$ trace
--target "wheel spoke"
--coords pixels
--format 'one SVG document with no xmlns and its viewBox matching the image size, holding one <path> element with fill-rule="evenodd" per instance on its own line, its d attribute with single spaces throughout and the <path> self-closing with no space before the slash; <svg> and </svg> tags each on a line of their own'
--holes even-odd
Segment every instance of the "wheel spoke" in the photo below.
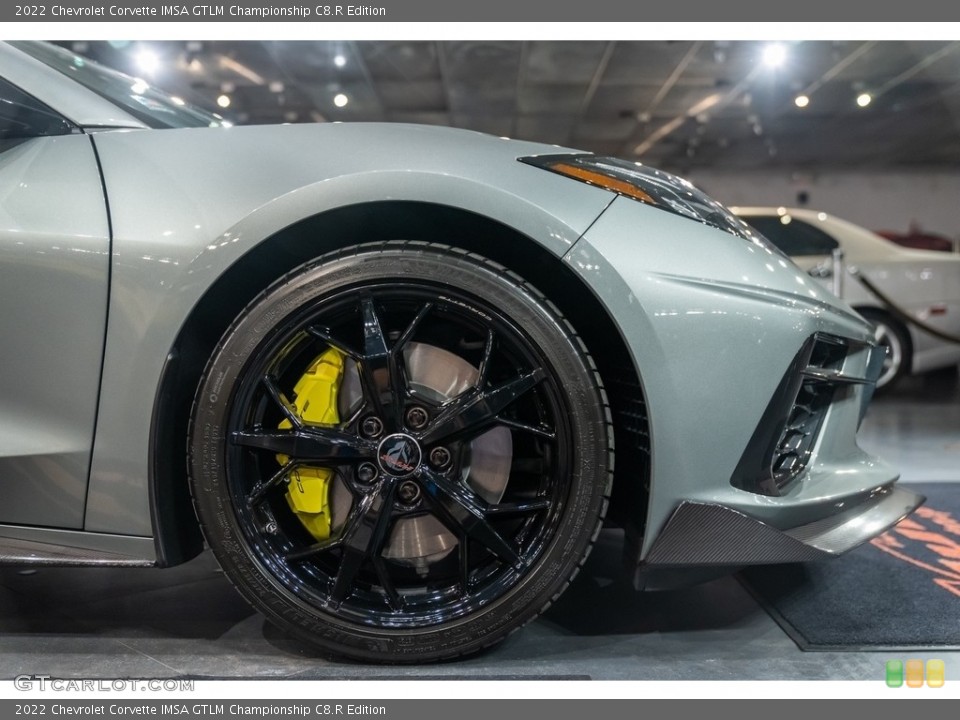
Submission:
<svg viewBox="0 0 960 720">
<path fill-rule="evenodd" d="M 476 390 L 468 391 L 454 399 L 442 408 L 438 416 L 421 438 L 425 445 L 476 434 L 500 421 L 499 414 L 526 393 L 531 390 L 544 380 L 546 373 L 542 368 L 537 368 L 488 391 Z"/>
<path fill-rule="evenodd" d="M 489 506 L 484 513 L 488 516 L 503 516 L 528 514 L 549 509 L 552 503 L 546 498 L 539 498 L 534 500 L 522 502 L 504 503 Z"/>
<path fill-rule="evenodd" d="M 342 539 L 338 537 L 328 540 L 315 543 L 303 549 L 287 552 L 283 557 L 289 562 L 298 562 L 322 553 L 339 547 Z"/>
<path fill-rule="evenodd" d="M 360 356 L 358 352 L 333 337 L 329 328 L 318 326 L 311 326 L 306 330 L 309 334 L 322 340 L 327 344 L 352 359 L 357 360 Z"/>
<path fill-rule="evenodd" d="M 364 338 L 364 353 L 358 364 L 361 382 L 365 398 L 375 413 L 385 421 L 389 431 L 396 431 L 400 426 L 399 372 L 393 356 L 389 348 L 372 298 L 366 296 L 361 302 Z"/>
<path fill-rule="evenodd" d="M 556 439 L 556 435 L 555 431 L 548 427 L 543 425 L 537 426 L 533 426 L 509 419 L 505 418 L 497 418 L 497 424 L 523 432 L 529 433 L 551 441 Z"/>
<path fill-rule="evenodd" d="M 262 382 L 272 400 L 281 410 L 286 418 L 294 428 L 298 428 L 302 427 L 303 423 L 294 405 L 279 389 L 274 378 L 270 375 L 266 375 L 262 378 Z"/>
<path fill-rule="evenodd" d="M 347 420 L 343 423 L 342 427 L 353 428 L 357 422 L 367 409 L 367 405 L 366 402 L 360 402 L 354 411 Z"/>
<path fill-rule="evenodd" d="M 482 390 L 486 382 L 489 372 L 489 368 L 494 347 L 495 335 L 493 329 L 488 329 L 483 355 L 478 370 L 478 375 L 475 386 L 478 390 Z"/>
<path fill-rule="evenodd" d="M 359 522 L 368 508 L 361 497 L 357 502 L 353 503 L 343 527 L 338 535 L 313 544 L 305 548 L 288 552 L 284 556 L 287 561 L 295 562 L 307 559 L 317 555 L 340 547 L 343 538 L 348 530 Z"/>
<path fill-rule="evenodd" d="M 264 431 L 236 431 L 231 434 L 231 440 L 235 444 L 250 448 L 264 450 L 287 456 L 298 461 L 326 462 L 333 464 L 342 464 L 375 457 L 376 446 L 373 442 L 366 441 L 356 436 L 331 429 L 311 427 L 292 430 Z"/>
<path fill-rule="evenodd" d="M 397 590 L 390 575 L 383 557 L 377 554 L 372 560 L 377 575 L 385 594 L 387 602 L 391 609 L 398 612 L 403 610 L 404 602 L 402 597 Z"/>
<path fill-rule="evenodd" d="M 433 303 L 425 303 L 402 333 L 394 345 L 390 348 L 372 298 L 366 297 L 360 302 L 364 328 L 364 352 L 358 363 L 364 396 L 374 412 L 386 421 L 389 431 L 401 430 L 403 403 L 408 394 L 408 385 L 403 366 L 403 350 L 411 340 L 420 324 L 433 308 Z"/>
<path fill-rule="evenodd" d="M 364 357 L 368 358 L 388 355 L 387 339 L 384 333 L 372 298 L 368 296 L 361 301 L 361 309 L 363 321 L 364 339 Z"/>
<path fill-rule="evenodd" d="M 282 466 L 270 479 L 263 483 L 258 483 L 247 497 L 247 503 L 248 507 L 254 507 L 260 504 L 272 490 L 280 486 L 289 473 L 298 463 L 293 461 L 289 461 Z"/>
<path fill-rule="evenodd" d="M 393 502 L 397 483 L 395 479 L 387 478 L 381 484 L 377 491 L 363 497 L 359 502 L 360 508 L 353 523 L 347 526 L 339 543 L 342 554 L 340 566 L 334 579 L 329 600 L 336 610 L 352 592 L 356 577 L 365 562 L 377 558 L 381 555 L 391 519 Z"/>
<path fill-rule="evenodd" d="M 433 303 L 428 302 L 423 305 L 390 350 L 390 376 L 393 393 L 394 411 L 399 422 L 404 409 L 404 402 L 410 395 L 409 382 L 405 363 L 404 350 L 412 339 L 420 325 L 433 308 Z M 400 429 L 399 424 L 396 429 Z"/>
<path fill-rule="evenodd" d="M 433 303 L 428 302 L 424 304 L 417 314 L 396 342 L 391 351 L 396 355 L 400 354 L 412 338 L 417 329 L 423 320 L 433 308 Z"/>
<path fill-rule="evenodd" d="M 458 557 L 461 594 L 464 598 L 470 594 L 470 577 L 469 554 L 469 545 L 470 539 L 465 532 L 458 533 Z"/>
<path fill-rule="evenodd" d="M 502 536 L 487 520 L 487 512 L 490 506 L 467 487 L 425 467 L 419 472 L 426 492 L 443 514 L 453 525 L 458 534 L 462 534 L 484 546 L 499 558 L 520 570 L 526 568 L 526 563 L 507 539 Z"/>
</svg>

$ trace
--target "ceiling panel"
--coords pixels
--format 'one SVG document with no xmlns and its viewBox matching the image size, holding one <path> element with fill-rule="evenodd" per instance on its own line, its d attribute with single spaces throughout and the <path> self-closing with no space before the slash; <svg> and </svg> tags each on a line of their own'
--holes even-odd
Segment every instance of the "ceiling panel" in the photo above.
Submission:
<svg viewBox="0 0 960 720">
<path fill-rule="evenodd" d="M 379 80 L 374 83 L 374 88 L 384 107 L 387 111 L 400 110 L 434 112 L 447 110 L 447 100 L 443 85 L 439 80 L 419 80 L 413 81 Z"/>
<path fill-rule="evenodd" d="M 445 124 L 636 158 L 633 151 L 644 142 L 644 159 L 674 168 L 725 167 L 889 167 L 925 165 L 956 168 L 960 122 L 960 42 L 813 41 L 785 43 L 786 57 L 778 68 L 764 63 L 765 43 L 753 41 L 494 41 L 295 41 L 230 41 L 122 42 L 86 41 L 62 43 L 110 66 L 138 76 L 215 111 L 221 94 L 230 97 L 229 118 L 240 123 L 382 120 Z M 152 51 L 159 66 L 150 73 L 138 65 L 139 53 Z M 867 108 L 857 107 L 856 96 L 867 90 L 876 96 Z M 809 92 L 809 105 L 801 110 L 793 102 L 800 92 Z M 346 107 L 337 107 L 332 99 L 341 92 L 349 98 Z"/>
<path fill-rule="evenodd" d="M 528 114 L 537 113 L 561 115 L 573 115 L 579 113 L 582 104 L 588 89 L 588 84 L 557 83 L 553 84 L 523 83 L 517 96 L 517 109 L 520 114 Z"/>
<path fill-rule="evenodd" d="M 587 84 L 592 80 L 598 69 L 608 43 L 604 42 L 564 42 L 538 41 L 527 43 L 525 51 L 524 80 L 533 83 L 559 83 L 563 84 L 578 83 Z"/>
<path fill-rule="evenodd" d="M 379 80 L 409 81 L 428 80 L 440 80 L 440 70 L 436 43 L 424 41 L 408 41 L 400 42 L 385 41 L 355 43 L 368 70 L 373 77 Z"/>
</svg>

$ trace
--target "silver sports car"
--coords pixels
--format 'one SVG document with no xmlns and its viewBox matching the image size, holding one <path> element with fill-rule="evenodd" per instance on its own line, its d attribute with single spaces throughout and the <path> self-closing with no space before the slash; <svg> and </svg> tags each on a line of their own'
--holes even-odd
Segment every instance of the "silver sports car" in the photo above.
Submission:
<svg viewBox="0 0 960 720">
<path fill-rule="evenodd" d="M 545 609 L 576 575 L 605 517 L 625 527 L 627 570 L 650 586 L 666 571 L 826 558 L 844 552 L 903 518 L 923 499 L 894 486 L 897 470 L 858 449 L 855 435 L 883 361 L 870 326 L 734 216 L 685 181 L 639 164 L 469 132 L 416 126 L 341 124 L 235 128 L 147 85 L 49 45 L 17 43 L 0 48 L 0 491 L 0 560 L 8 563 L 171 566 L 197 555 L 206 539 L 230 579 L 252 604 L 288 632 L 328 651 L 371 661 L 429 661 L 471 653 L 499 641 Z"/>
</svg>

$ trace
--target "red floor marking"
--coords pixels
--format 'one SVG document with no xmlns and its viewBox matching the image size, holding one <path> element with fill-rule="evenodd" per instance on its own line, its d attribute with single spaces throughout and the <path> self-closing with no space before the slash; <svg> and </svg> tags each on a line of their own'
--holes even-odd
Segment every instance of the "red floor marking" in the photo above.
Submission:
<svg viewBox="0 0 960 720">
<path fill-rule="evenodd" d="M 870 542 L 873 546 L 897 559 L 929 572 L 937 577 L 932 578 L 933 582 L 956 597 L 960 597 L 960 528 L 960 523 L 953 518 L 950 513 L 927 507 L 920 507 L 913 516 L 905 519 L 893 528 Z M 937 556 L 935 565 L 913 555 L 921 546 Z M 918 522 L 915 518 L 924 518 L 945 532 L 939 532 Z"/>
</svg>

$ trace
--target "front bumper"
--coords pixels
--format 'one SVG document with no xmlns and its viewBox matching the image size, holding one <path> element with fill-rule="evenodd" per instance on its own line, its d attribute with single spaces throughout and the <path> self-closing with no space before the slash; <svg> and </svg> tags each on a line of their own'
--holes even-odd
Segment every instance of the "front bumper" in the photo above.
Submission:
<svg viewBox="0 0 960 720">
<path fill-rule="evenodd" d="M 871 328 L 847 306 L 825 292 L 788 260 L 765 248 L 635 202 L 613 203 L 565 258 L 610 310 L 633 356 L 639 376 L 647 422 L 644 439 L 649 439 L 649 485 L 641 468 L 618 468 L 617 483 L 635 481 L 647 501 L 627 528 L 627 560 L 636 567 L 735 565 L 826 557 L 862 543 L 910 512 L 923 498 L 891 489 L 899 474 L 893 466 L 857 447 L 856 434 L 884 356 L 875 347 Z M 801 411 L 815 403 L 816 421 L 805 421 Z M 799 464 L 787 457 L 792 453 L 803 457 Z"/>
</svg>

